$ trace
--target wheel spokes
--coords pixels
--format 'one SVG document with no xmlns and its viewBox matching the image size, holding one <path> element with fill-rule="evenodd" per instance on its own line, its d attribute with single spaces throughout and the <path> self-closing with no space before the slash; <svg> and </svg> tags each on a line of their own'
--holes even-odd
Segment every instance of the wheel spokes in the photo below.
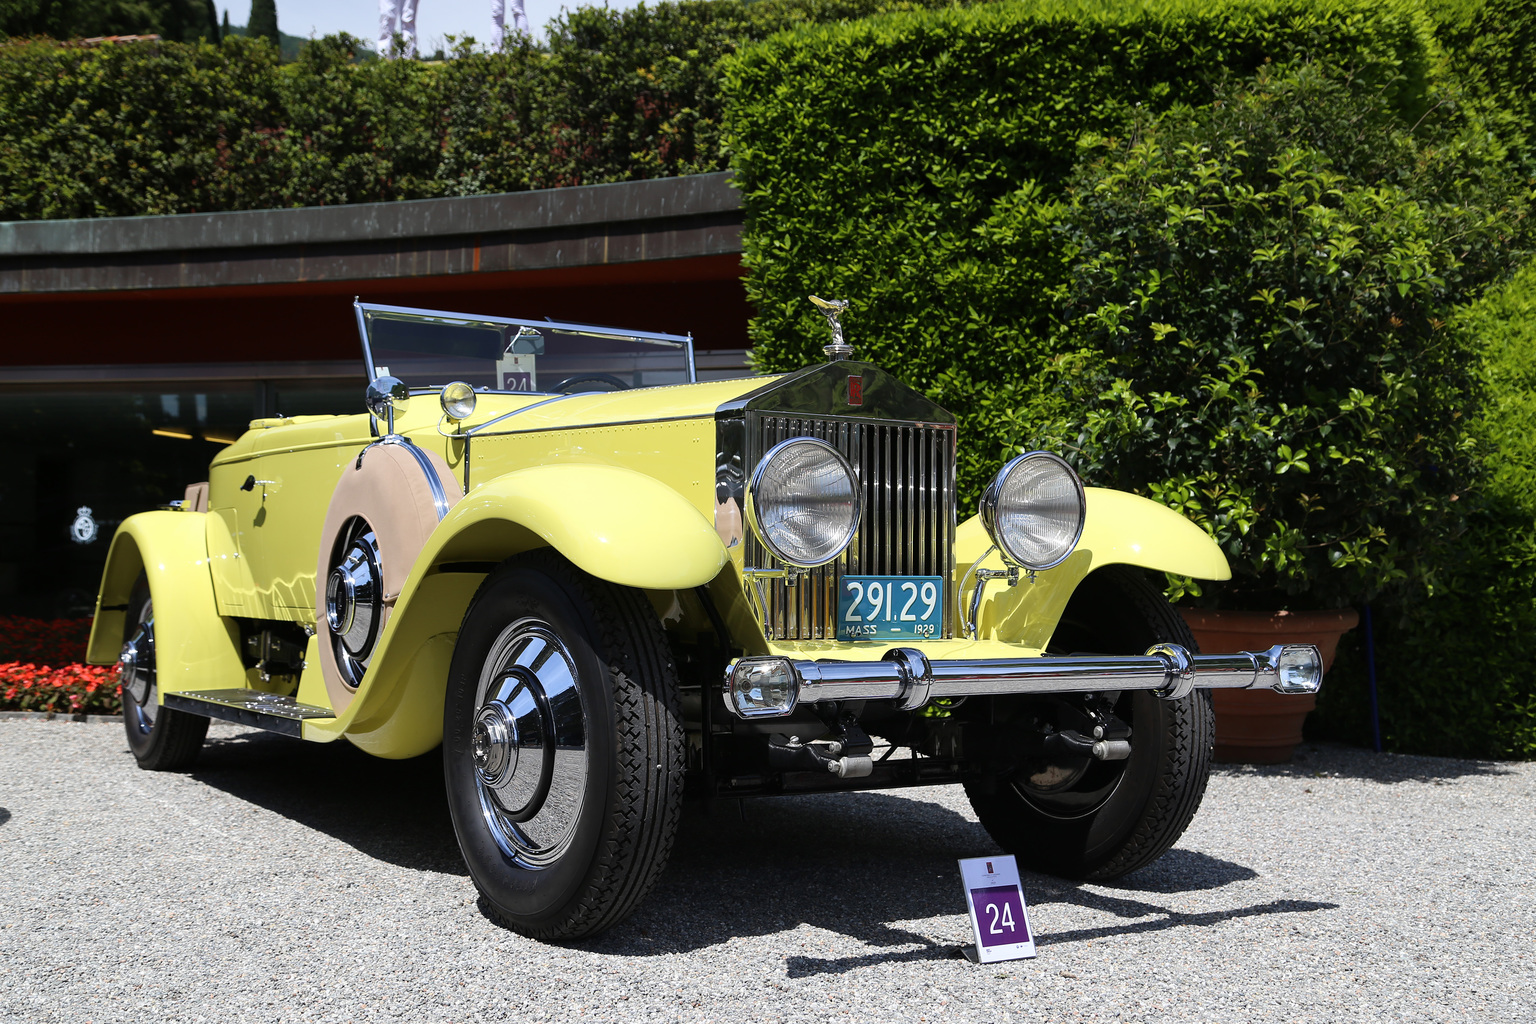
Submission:
<svg viewBox="0 0 1536 1024">
<path fill-rule="evenodd" d="M 549 642 L 540 634 L 533 634 L 528 636 L 515 648 L 511 664 L 537 674 L 544 663 L 554 652 Z"/>
</svg>

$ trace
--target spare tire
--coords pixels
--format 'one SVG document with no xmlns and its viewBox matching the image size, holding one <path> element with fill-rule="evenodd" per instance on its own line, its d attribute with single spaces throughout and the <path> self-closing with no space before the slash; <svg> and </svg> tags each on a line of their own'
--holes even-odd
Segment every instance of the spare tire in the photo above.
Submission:
<svg viewBox="0 0 1536 1024">
<path fill-rule="evenodd" d="M 417 556 L 443 516 L 464 493 L 441 456 L 403 440 L 375 443 L 347 464 L 331 500 L 320 539 L 316 607 L 323 677 L 333 710 L 339 714 L 350 704 L 370 663 L 394 603 Z"/>
</svg>

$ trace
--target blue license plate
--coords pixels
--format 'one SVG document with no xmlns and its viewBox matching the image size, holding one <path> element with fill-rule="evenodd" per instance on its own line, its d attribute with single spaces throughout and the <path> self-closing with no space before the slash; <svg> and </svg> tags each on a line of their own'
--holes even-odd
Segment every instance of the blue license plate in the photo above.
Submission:
<svg viewBox="0 0 1536 1024">
<path fill-rule="evenodd" d="M 838 638 L 844 640 L 921 640 L 942 636 L 944 590 L 943 577 L 878 576 L 849 576 L 842 577 L 838 603 Z"/>
</svg>

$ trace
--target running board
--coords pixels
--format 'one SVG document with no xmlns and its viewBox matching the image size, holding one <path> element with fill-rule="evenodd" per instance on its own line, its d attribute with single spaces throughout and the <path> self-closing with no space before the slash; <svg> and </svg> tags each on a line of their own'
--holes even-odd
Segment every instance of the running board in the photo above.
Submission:
<svg viewBox="0 0 1536 1024">
<path fill-rule="evenodd" d="M 202 691 L 167 692 L 163 697 L 164 706 L 200 716 L 230 721 L 294 737 L 301 737 L 303 721 L 313 719 L 334 719 L 334 712 L 330 709 L 298 703 L 291 697 L 243 688 Z"/>
</svg>

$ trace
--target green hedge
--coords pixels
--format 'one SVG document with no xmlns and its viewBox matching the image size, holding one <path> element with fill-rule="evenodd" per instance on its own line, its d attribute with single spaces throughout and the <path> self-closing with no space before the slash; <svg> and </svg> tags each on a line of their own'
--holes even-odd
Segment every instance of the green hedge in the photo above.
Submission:
<svg viewBox="0 0 1536 1024">
<path fill-rule="evenodd" d="M 189 41 L 219 39 L 218 15 L 212 0 L 0 0 L 0 37 L 42 35 L 63 38 L 114 35 L 157 34 L 168 40 Z"/>
<path fill-rule="evenodd" d="M 1387 592 L 1426 591 L 1455 553 L 1481 469 L 1479 446 L 1467 436 L 1466 421 L 1480 410 L 1477 332 L 1445 324 L 1505 271 L 1522 206 L 1475 124 L 1424 116 L 1410 129 L 1374 89 L 1307 65 L 1293 73 L 1263 73 L 1207 106 L 1138 120 L 1129 138 L 1092 144 L 1070 182 L 1071 201 L 1058 226 L 1072 269 L 1058 308 L 1057 347 L 1077 347 L 1046 379 L 1066 400 L 1049 430 L 1089 480 L 1150 495 L 1204 526 L 1225 549 L 1234 577 L 1200 596 L 1205 605 L 1239 608 L 1344 608 Z"/>
<path fill-rule="evenodd" d="M 1531 59 L 1536 52 L 1536 4 L 1526 0 L 1426 0 L 1426 10 L 1436 22 L 1436 33 L 1453 73 L 1463 82 L 1472 102 L 1487 118 L 1494 131 L 1511 149 L 1511 162 L 1527 180 L 1536 178 L 1536 66 Z"/>
<path fill-rule="evenodd" d="M 1374 609 L 1379 705 L 1383 743 L 1388 750 L 1455 756 L 1536 758 L 1536 560 L 1536 382 L 1536 267 L 1535 263 L 1461 314 L 1462 327 L 1486 341 L 1483 369 L 1490 392 L 1485 414 L 1473 424 L 1473 432 L 1493 451 L 1486 483 L 1456 561 L 1448 565 L 1435 595 L 1406 604 L 1388 604 Z M 1358 630 L 1347 639 L 1320 697 L 1315 732 L 1363 744 L 1371 742 L 1363 632 Z"/>
<path fill-rule="evenodd" d="M 749 212 L 747 242 L 759 359 L 770 369 L 814 359 L 826 332 L 804 295 L 852 298 L 846 331 L 864 355 L 896 368 L 961 414 L 967 440 L 963 482 L 971 495 L 1007 454 L 1038 443 L 1105 444 L 1104 426 L 1088 423 L 1095 402 L 1112 414 L 1114 381 L 1093 379 L 1095 364 L 1061 359 L 1081 347 L 1122 359 L 1106 338 L 1117 325 L 1142 330 L 1125 348 L 1159 373 L 1218 350 L 1313 345 L 1342 328 L 1368 343 L 1367 364 L 1289 395 L 1249 369 L 1227 380 L 1217 359 L 1199 375 L 1220 409 L 1185 403 L 1141 362 L 1124 373 L 1147 409 L 1166 400 L 1165 416 L 1126 419 L 1154 449 L 1252 432 L 1255 469 L 1226 466 L 1219 445 L 1187 455 L 1212 463 L 1217 484 L 1234 474 L 1300 473 L 1290 417 L 1339 383 L 1362 388 L 1360 471 L 1404 473 L 1393 515 L 1417 515 L 1414 488 L 1425 488 L 1430 537 L 1410 538 L 1399 521 L 1379 535 L 1436 563 L 1406 567 L 1420 585 L 1375 606 L 1382 715 L 1389 749 L 1467 756 L 1536 756 L 1536 557 L 1533 290 L 1531 275 L 1459 315 L 1454 310 L 1526 247 L 1519 179 L 1504 172 L 1497 140 L 1515 138 L 1490 86 L 1472 98 L 1418 8 L 1394 4 L 1089 5 L 1042 2 L 888 18 L 779 36 L 742 54 L 729 66 L 730 143 Z M 1345 281 L 1303 245 L 1290 253 L 1324 310 L 1248 311 L 1237 291 L 1269 270 L 1246 266 L 1232 239 L 1300 176 L 1333 187 L 1317 193 L 1305 216 L 1376 253 Z M 1347 640 L 1321 700 L 1318 732 L 1369 743 L 1359 630 Z M 1275 495 L 1261 495 L 1248 510 L 1187 487 L 1218 534 L 1239 535 L 1276 517 Z M 1135 468 L 1098 457 L 1093 471 L 1178 504 L 1164 465 Z M 1326 95 L 1275 102 L 1288 67 L 1302 66 L 1342 84 L 1350 110 Z M 1380 585 L 1390 558 L 1319 596 L 1333 604 Z M 1331 507 L 1373 487 L 1328 468 Z M 1164 188 L 1141 204 L 1121 202 L 1143 170 Z M 1407 387 L 1373 398 L 1371 365 Z M 1466 378 L 1482 337 L 1490 340 L 1484 381 Z M 1257 144 L 1178 154 L 1184 144 L 1216 146 L 1224 136 Z M 1497 448 L 1480 491 L 1474 455 Z M 1296 564 L 1298 586 L 1328 570 Z M 1265 446 L 1259 414 L 1280 419 Z M 1368 290 L 1369 303 L 1353 306 L 1347 285 Z M 1307 459 L 1327 464 L 1331 439 Z M 1176 232 L 1179 219 L 1207 218 Z"/>
<path fill-rule="evenodd" d="M 70 48 L 45 39 L 0 45 L 0 220 L 134 215 L 409 199 L 638 179 L 724 169 L 718 59 L 784 27 L 950 3 L 942 0 L 691 0 L 623 11 L 584 7 L 561 18 L 546 47 L 521 36 L 498 54 L 479 53 L 466 41 L 448 62 L 355 61 L 356 41 L 336 36 L 307 46 L 297 62 L 280 66 L 275 50 L 258 40 L 231 37 L 218 46 L 169 43 Z"/>
<path fill-rule="evenodd" d="M 967 442 L 961 472 L 963 492 L 973 496 L 1004 455 L 1034 442 L 1035 384 L 1049 357 L 1055 298 L 1071 255 L 1056 236 L 1064 185 L 1085 134 L 1114 135 L 1141 112 L 1208 102 L 1226 79 L 1247 77 L 1266 65 L 1303 59 L 1345 67 L 1379 87 L 1406 119 L 1424 111 L 1435 51 L 1428 20 L 1413 3 L 1358 0 L 1149 0 L 1115 3 L 1080 0 L 1031 0 L 963 10 L 886 16 L 846 25 L 806 28 L 745 50 L 727 65 L 729 147 L 747 208 L 748 293 L 758 310 L 751 333 L 761 366 L 779 370 L 817 357 L 826 330 L 805 295 L 850 299 L 846 332 L 861 355 L 892 367 L 961 415 Z"/>
<path fill-rule="evenodd" d="M 278 182 L 272 157 L 277 100 L 275 51 L 240 40 L 229 40 L 221 47 L 176 44 L 104 46 L 92 49 L 64 49 L 43 41 L 0 49 L 0 220 L 101 216 L 251 208 L 250 195 L 269 196 Z"/>
</svg>

